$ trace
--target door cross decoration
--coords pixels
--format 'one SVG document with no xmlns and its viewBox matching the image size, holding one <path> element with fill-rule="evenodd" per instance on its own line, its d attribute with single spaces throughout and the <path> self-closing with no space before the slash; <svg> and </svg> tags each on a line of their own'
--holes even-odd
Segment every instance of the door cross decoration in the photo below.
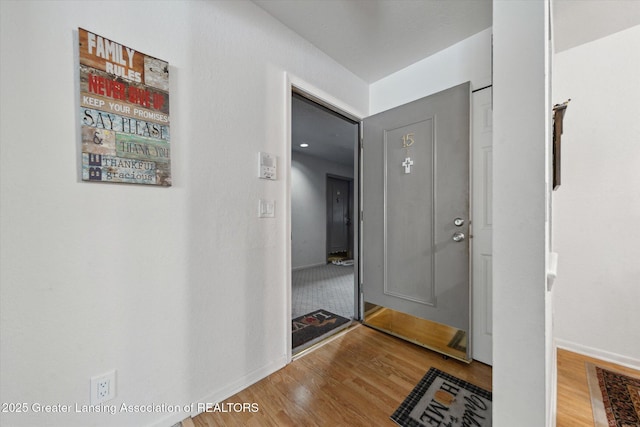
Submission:
<svg viewBox="0 0 640 427">
<path fill-rule="evenodd" d="M 402 165 L 405 169 L 405 174 L 407 174 L 411 173 L 411 167 L 414 163 L 412 159 L 409 157 L 408 157 L 403 161 Z"/>
</svg>

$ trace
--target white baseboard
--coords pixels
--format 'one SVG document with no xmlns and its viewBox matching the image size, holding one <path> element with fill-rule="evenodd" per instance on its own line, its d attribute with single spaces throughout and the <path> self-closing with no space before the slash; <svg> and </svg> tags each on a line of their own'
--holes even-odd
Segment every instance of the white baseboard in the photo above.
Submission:
<svg viewBox="0 0 640 427">
<path fill-rule="evenodd" d="M 205 406 L 199 405 L 199 403 L 212 405 L 223 401 L 231 396 L 257 382 L 285 366 L 287 361 L 287 355 L 283 356 L 263 367 L 253 371 L 227 386 L 222 388 L 195 402 L 184 406 L 182 411 L 178 411 L 160 419 L 155 421 L 146 427 L 162 427 L 173 426 L 181 423 L 185 426 L 184 420 L 190 417 L 192 418 L 205 411 L 197 409 Z M 252 402 L 237 402 L 240 403 L 254 403 Z"/>
<path fill-rule="evenodd" d="M 322 266 L 327 265 L 327 262 L 325 261 L 320 263 L 307 265 L 303 266 L 294 267 L 293 266 L 292 271 L 295 271 L 309 268 Z"/>
<path fill-rule="evenodd" d="M 281 357 L 265 366 L 251 372 L 230 384 L 198 400 L 193 406 L 191 417 L 194 417 L 205 411 L 201 410 L 198 410 L 198 403 L 207 404 L 213 404 L 221 402 L 259 381 L 265 378 L 271 374 L 284 367 L 287 363 L 287 355 L 282 355 Z M 253 402 L 236 402 L 239 403 L 255 403 Z"/>
<path fill-rule="evenodd" d="M 198 409 L 199 403 L 212 405 L 223 401 L 231 396 L 257 382 L 285 366 L 287 360 L 285 354 L 281 357 L 265 366 L 247 374 L 238 380 L 227 386 L 222 388 L 195 402 L 182 407 L 183 411 L 178 411 L 155 421 L 146 427 L 162 427 L 173 426 L 182 422 L 187 418 L 192 418 L 205 411 Z M 254 403 L 252 402 L 237 402 L 240 403 Z"/>
<path fill-rule="evenodd" d="M 609 362 L 634 369 L 640 370 L 640 360 L 630 357 L 614 353 L 604 350 L 594 348 L 562 339 L 556 338 L 555 341 L 557 347 L 577 353 Z"/>
<path fill-rule="evenodd" d="M 182 422 L 185 418 L 189 416 L 189 414 L 181 413 L 177 412 L 172 414 L 158 420 L 153 423 L 148 425 L 148 427 L 162 427 L 173 426 Z"/>
<path fill-rule="evenodd" d="M 174 412 L 174 413 L 160 419 L 147 426 L 148 427 L 164 427 L 171 426 L 180 425 L 184 419 L 189 417 L 189 413 L 181 412 Z"/>
</svg>

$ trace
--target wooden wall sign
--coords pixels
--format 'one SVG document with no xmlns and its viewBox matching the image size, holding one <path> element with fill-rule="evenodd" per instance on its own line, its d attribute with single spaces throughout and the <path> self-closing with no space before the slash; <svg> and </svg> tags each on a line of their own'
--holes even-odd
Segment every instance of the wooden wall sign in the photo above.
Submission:
<svg viewBox="0 0 640 427">
<path fill-rule="evenodd" d="M 83 29 L 79 27 L 80 107 L 82 180 L 93 182 L 106 182 L 171 186 L 170 150 L 169 87 L 169 63 L 152 57 Z"/>
</svg>

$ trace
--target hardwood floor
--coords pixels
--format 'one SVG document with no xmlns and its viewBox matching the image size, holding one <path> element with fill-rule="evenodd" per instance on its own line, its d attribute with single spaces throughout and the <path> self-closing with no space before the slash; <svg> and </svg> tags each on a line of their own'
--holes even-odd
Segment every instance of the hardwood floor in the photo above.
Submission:
<svg viewBox="0 0 640 427">
<path fill-rule="evenodd" d="M 590 362 L 602 367 L 630 374 L 640 375 L 639 371 L 561 349 L 558 349 L 557 354 L 558 383 L 557 388 L 557 427 L 592 427 L 594 424 L 585 366 L 585 362 Z"/>
<path fill-rule="evenodd" d="M 445 360 L 442 355 L 362 325 L 358 324 L 342 335 L 301 357 L 277 372 L 226 400 L 223 404 L 257 404 L 257 412 L 207 412 L 187 421 L 189 427 L 238 426 L 396 426 L 389 418 L 430 367 L 435 367 L 491 391 L 491 367 L 475 361 L 469 364 L 452 359 Z M 588 361 L 603 367 L 638 375 L 638 371 L 560 349 L 558 353 L 558 382 L 557 427 L 593 427 L 593 422 L 589 392 L 584 362 Z"/>
<path fill-rule="evenodd" d="M 491 367 L 478 362 L 468 364 L 452 359 L 445 360 L 442 355 L 362 325 L 356 325 L 346 333 L 301 357 L 277 372 L 228 399 L 224 404 L 257 404 L 257 412 L 207 412 L 193 418 L 194 427 L 235 426 L 333 426 L 339 425 L 360 426 L 397 426 L 389 417 L 432 366 L 491 391 Z"/>
</svg>

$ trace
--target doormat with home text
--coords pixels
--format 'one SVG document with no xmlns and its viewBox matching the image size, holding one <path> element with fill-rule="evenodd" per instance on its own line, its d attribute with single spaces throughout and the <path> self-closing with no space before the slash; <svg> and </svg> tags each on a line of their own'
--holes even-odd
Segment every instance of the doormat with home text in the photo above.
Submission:
<svg viewBox="0 0 640 427">
<path fill-rule="evenodd" d="M 343 317 L 322 309 L 321 309 L 296 318 L 292 320 L 292 348 L 295 348 L 319 337 L 337 327 L 349 322 L 349 319 Z"/>
<path fill-rule="evenodd" d="M 403 427 L 440 426 L 445 427 L 471 426 L 486 427 L 492 426 L 492 393 L 458 378 L 434 368 L 431 368 L 391 417 L 394 422 Z"/>
<path fill-rule="evenodd" d="M 585 361 L 595 427 L 631 427 L 640 426 L 640 376 L 615 371 L 597 366 Z"/>
</svg>

